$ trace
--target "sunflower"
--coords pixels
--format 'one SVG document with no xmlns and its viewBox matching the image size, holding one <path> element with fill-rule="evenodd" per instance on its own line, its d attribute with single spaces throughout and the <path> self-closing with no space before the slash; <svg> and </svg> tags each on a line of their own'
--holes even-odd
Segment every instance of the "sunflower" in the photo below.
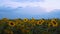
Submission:
<svg viewBox="0 0 60 34">
<path fill-rule="evenodd" d="M 5 18 L 3 18 L 2 21 L 7 22 L 8 22 L 9 19 Z"/>
<path fill-rule="evenodd" d="M 15 22 L 11 21 L 9 21 L 8 25 L 14 27 L 16 25 Z"/>
<path fill-rule="evenodd" d="M 37 21 L 38 26 L 39 25 L 42 25 L 44 22 L 44 20 L 41 20 Z"/>
<path fill-rule="evenodd" d="M 35 22 L 35 19 L 33 18 L 32 17 L 31 22 Z"/>
<path fill-rule="evenodd" d="M 23 21 L 26 22 L 29 20 L 26 18 L 24 18 Z"/>
<path fill-rule="evenodd" d="M 15 22 L 20 22 L 22 21 L 18 19 L 14 19 Z"/>
<path fill-rule="evenodd" d="M 53 27 L 57 27 L 58 25 L 57 21 L 55 20 L 51 20 L 51 25 L 52 23 Z"/>
</svg>

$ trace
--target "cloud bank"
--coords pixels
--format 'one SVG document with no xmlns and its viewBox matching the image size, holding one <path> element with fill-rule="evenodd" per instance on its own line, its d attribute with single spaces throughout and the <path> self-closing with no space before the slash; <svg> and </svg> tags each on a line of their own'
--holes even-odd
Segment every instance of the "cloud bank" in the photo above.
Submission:
<svg viewBox="0 0 60 34">
<path fill-rule="evenodd" d="M 20 18 L 24 17 L 22 18 L 27 17 L 29 18 L 32 17 L 39 18 L 37 16 L 46 18 L 51 17 L 55 17 L 59 18 L 60 16 L 59 17 L 60 13 L 59 15 L 60 11 L 60 0 L 0 0 L 0 15 L 1 17 L 0 18 L 5 17 L 9 18 L 7 17 L 11 18 L 22 17 Z"/>
</svg>

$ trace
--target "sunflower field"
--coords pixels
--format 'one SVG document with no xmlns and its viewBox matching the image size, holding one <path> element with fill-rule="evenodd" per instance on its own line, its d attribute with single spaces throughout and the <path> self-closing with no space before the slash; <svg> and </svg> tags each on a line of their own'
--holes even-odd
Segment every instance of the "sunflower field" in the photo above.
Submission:
<svg viewBox="0 0 60 34">
<path fill-rule="evenodd" d="M 56 18 L 48 19 L 42 19 L 44 18 L 40 19 L 33 19 L 35 18 L 30 19 L 26 18 L 22 19 L 18 18 L 20 19 L 12 19 L 2 18 L 4 19 L 0 19 L 0 34 L 60 34 L 60 19 Z"/>
</svg>

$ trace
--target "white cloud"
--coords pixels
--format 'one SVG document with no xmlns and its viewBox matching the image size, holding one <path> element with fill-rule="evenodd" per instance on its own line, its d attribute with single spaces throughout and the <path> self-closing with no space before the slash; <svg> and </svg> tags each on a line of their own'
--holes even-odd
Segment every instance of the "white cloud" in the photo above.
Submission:
<svg viewBox="0 0 60 34">
<path fill-rule="evenodd" d="M 46 9 L 48 13 L 49 12 L 51 12 L 49 11 L 56 9 L 60 9 L 60 0 L 44 0 L 46 1 L 39 5 L 42 7 Z"/>
<path fill-rule="evenodd" d="M 60 9 L 60 0 L 45 0 L 44 2 L 16 2 L 11 0 L 0 0 L 0 9 L 1 9 L 0 11 L 0 14 L 1 16 L 7 16 L 7 15 L 11 17 L 11 16 L 13 16 L 13 19 L 14 17 L 17 17 L 17 14 L 18 16 L 22 17 L 22 15 L 25 17 L 26 16 L 29 15 L 30 16 L 30 15 L 35 15 L 35 16 L 38 15 L 38 16 L 40 15 L 41 16 L 44 17 L 45 16 L 46 18 L 51 16 L 54 16 L 54 17 L 59 17 L 59 12 L 55 13 L 51 11 L 55 9 Z M 8 8 L 13 8 L 8 10 Z M 2 6 L 4 9 L 1 9 Z M 23 8 L 19 8 L 19 7 L 23 7 Z M 4 11 L 7 11 L 7 12 L 4 12 Z M 8 8 L 6 8 L 7 6 Z M 15 10 L 15 9 L 17 9 Z M 1 10 L 3 10 L 1 11 Z M 9 12 L 7 13 L 7 12 Z M 11 13 L 13 13 L 11 14 Z M 51 14 L 51 13 L 53 13 Z M 5 7 L 5 8 L 4 8 Z M 2 11 L 3 11 L 3 12 Z M 11 11 L 11 12 L 10 12 Z M 48 12 L 49 12 L 49 13 Z M 51 12 L 51 13 L 50 13 Z M 5 13 L 5 14 L 4 13 Z M 48 13 L 48 14 L 47 13 Z M 49 13 L 50 13 L 50 14 Z M 13 14 L 13 15 L 12 15 Z"/>
<path fill-rule="evenodd" d="M 43 2 L 15 2 L 11 0 L 2 0 L 2 2 L 0 2 L 0 6 L 4 6 L 14 8 L 14 9 L 20 7 L 26 8 L 27 7 L 40 7 L 44 8 L 47 12 L 50 12 L 55 9 L 60 9 L 60 0 L 46 0 Z"/>
</svg>

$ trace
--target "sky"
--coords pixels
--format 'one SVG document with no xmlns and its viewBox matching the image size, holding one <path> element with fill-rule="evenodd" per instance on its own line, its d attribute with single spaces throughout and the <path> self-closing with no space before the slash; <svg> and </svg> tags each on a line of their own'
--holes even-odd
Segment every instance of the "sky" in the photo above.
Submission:
<svg viewBox="0 0 60 34">
<path fill-rule="evenodd" d="M 0 18 L 30 18 L 34 17 L 35 18 L 60 18 L 59 14 L 60 16 L 60 0 L 0 0 Z"/>
</svg>

